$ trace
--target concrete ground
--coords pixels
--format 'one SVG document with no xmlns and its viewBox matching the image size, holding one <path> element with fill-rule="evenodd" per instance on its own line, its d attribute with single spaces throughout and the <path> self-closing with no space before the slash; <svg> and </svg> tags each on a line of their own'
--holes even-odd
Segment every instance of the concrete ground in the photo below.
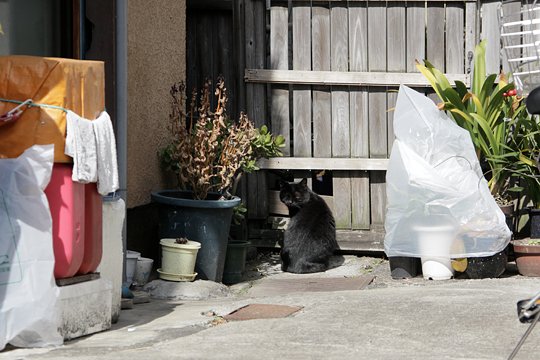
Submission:
<svg viewBox="0 0 540 360">
<path fill-rule="evenodd" d="M 145 290 L 152 295 L 150 302 L 133 305 L 132 309 L 122 310 L 119 321 L 110 330 L 68 342 L 57 348 L 35 349 L 8 349 L 0 353 L 0 359 L 201 359 L 476 359 L 506 359 L 528 327 L 517 320 L 516 301 L 534 296 L 540 289 L 540 278 L 529 278 L 518 275 L 512 262 L 502 278 L 477 280 L 459 279 L 439 281 L 425 280 L 421 277 L 407 280 L 391 280 L 388 262 L 379 258 L 346 256 L 342 265 L 324 273 L 303 275 L 281 273 L 278 256 L 266 256 L 250 264 L 245 275 L 246 281 L 229 287 L 208 281 L 198 281 L 191 283 L 173 283 L 156 280 L 146 285 Z M 222 317 L 248 304 L 264 304 L 298 306 L 301 310 L 285 318 L 226 321 Z M 324 278 L 324 284 L 339 283 L 339 279 L 374 276 L 374 281 L 361 290 L 329 291 L 306 291 L 302 285 Z M 540 350 L 540 326 L 535 328 L 517 355 L 516 359 L 536 359 Z M 265 286 L 280 279 L 289 280 L 287 290 Z M 298 291 L 289 284 L 296 282 Z"/>
</svg>

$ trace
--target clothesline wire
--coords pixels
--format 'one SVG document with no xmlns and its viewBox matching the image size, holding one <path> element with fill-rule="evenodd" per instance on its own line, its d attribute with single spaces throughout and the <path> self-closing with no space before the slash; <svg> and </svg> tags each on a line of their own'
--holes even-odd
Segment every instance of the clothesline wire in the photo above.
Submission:
<svg viewBox="0 0 540 360">
<path fill-rule="evenodd" d="M 50 108 L 60 110 L 67 113 L 69 111 L 68 110 L 62 107 L 54 105 L 37 103 L 36 103 L 32 101 L 26 105 L 29 107 L 37 107 Z M 25 101 L 14 100 L 10 99 L 0 98 L 0 101 L 5 102 L 19 104 L 23 104 Z"/>
</svg>

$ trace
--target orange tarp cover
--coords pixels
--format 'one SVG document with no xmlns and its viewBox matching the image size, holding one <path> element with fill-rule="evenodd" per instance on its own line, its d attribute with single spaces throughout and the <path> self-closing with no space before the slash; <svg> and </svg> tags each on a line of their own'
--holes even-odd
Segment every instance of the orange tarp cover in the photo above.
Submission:
<svg viewBox="0 0 540 360">
<path fill-rule="evenodd" d="M 97 118 L 105 108 L 104 91 L 104 63 L 99 61 L 75 60 L 71 59 L 24 56 L 0 56 L 0 98 L 21 101 L 32 99 L 34 103 L 51 105 L 70 110 L 83 117 L 91 120 Z M 64 150 L 66 130 L 66 114 L 63 110 L 44 107 L 31 107 L 26 109 L 20 118 L 14 122 L 0 127 L 0 157 L 4 156 L 10 158 L 17 157 L 29 147 L 35 144 L 55 144 L 55 162 L 72 162 L 72 158 L 64 154 Z M 0 100 L 0 114 L 4 114 L 19 105 Z"/>
</svg>

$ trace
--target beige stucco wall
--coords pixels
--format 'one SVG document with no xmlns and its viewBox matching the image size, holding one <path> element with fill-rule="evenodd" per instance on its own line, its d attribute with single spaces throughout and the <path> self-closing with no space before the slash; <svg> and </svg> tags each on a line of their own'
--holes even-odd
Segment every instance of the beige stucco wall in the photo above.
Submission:
<svg viewBox="0 0 540 360">
<path fill-rule="evenodd" d="M 127 208 L 150 203 L 150 192 L 164 187 L 162 174 L 157 156 L 158 149 L 163 146 L 168 135 L 167 124 L 170 106 L 169 91 L 172 83 L 185 79 L 186 17 L 186 0 L 129 0 L 128 5 L 128 73 L 127 185 Z"/>
</svg>

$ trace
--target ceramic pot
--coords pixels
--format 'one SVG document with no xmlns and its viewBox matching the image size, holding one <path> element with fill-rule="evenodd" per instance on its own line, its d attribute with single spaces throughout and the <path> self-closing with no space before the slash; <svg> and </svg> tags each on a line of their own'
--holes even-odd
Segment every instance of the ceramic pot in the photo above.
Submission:
<svg viewBox="0 0 540 360">
<path fill-rule="evenodd" d="M 521 240 L 516 240 L 512 241 L 516 263 L 519 273 L 525 276 L 540 277 L 540 244 L 535 242 L 531 244 L 531 239 L 523 239 Z"/>
<path fill-rule="evenodd" d="M 160 239 L 160 243 L 162 247 L 162 267 L 158 271 L 160 278 L 165 280 L 180 281 L 190 281 L 194 279 L 196 274 L 194 271 L 198 252 L 202 245 L 198 242 L 188 240 L 186 244 L 177 243 L 176 239 L 170 238 Z"/>
</svg>

